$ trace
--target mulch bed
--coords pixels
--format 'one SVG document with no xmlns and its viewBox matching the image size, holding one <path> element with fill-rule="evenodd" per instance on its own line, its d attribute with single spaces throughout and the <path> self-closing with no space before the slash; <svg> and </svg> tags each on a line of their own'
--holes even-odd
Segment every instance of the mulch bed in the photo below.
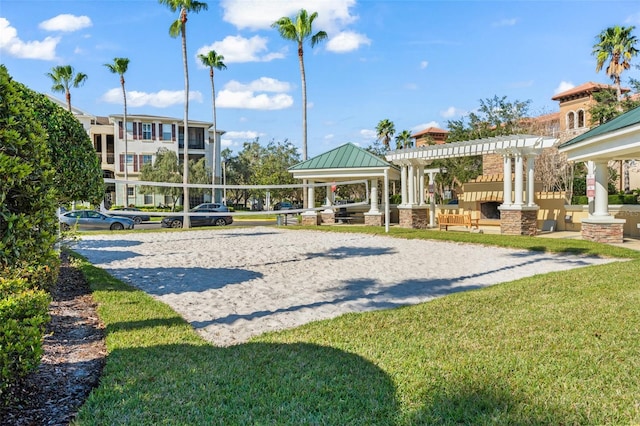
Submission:
<svg viewBox="0 0 640 426">
<path fill-rule="evenodd" d="M 11 389 L 11 404 L 7 407 L 0 407 L 0 423 L 8 425 L 66 425 L 71 422 L 93 388 L 98 385 L 106 357 L 105 335 L 104 328 L 97 315 L 97 307 L 92 298 L 90 289 L 81 272 L 70 265 L 68 257 L 63 254 L 61 267 L 58 281 L 52 293 L 53 301 L 50 306 L 51 321 L 47 328 L 44 341 L 44 354 L 40 367 Z"/>
</svg>

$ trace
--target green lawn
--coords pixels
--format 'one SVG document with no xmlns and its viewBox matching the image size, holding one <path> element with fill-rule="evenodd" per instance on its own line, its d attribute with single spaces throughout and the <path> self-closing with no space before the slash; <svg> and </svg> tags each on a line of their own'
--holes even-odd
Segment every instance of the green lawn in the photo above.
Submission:
<svg viewBox="0 0 640 426">
<path fill-rule="evenodd" d="M 624 257 L 633 260 L 532 277 L 479 290 L 454 294 L 417 306 L 345 316 L 255 338 L 249 343 L 229 348 L 214 347 L 201 339 L 182 318 L 165 305 L 115 279 L 80 258 L 76 261 L 91 283 L 107 332 L 108 360 L 101 383 L 80 411 L 77 424 L 223 424 L 313 424 L 342 425 L 488 424 L 639 424 L 640 416 L 640 253 L 582 241 L 393 229 L 391 235 L 404 238 L 443 238 L 479 244 Z M 363 232 L 367 228 L 338 226 L 340 232 Z"/>
</svg>

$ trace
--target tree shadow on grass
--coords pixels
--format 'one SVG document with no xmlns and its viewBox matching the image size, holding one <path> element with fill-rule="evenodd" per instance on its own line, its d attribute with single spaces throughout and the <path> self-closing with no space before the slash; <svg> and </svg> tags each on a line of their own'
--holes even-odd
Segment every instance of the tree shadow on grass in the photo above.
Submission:
<svg viewBox="0 0 640 426">
<path fill-rule="evenodd" d="M 80 424 L 216 424 L 304 424 L 367 425 L 394 424 L 399 408 L 393 383 L 387 374 L 369 361 L 357 355 L 329 347 L 303 343 L 283 344 L 249 343 L 228 348 L 221 348 L 204 345 L 172 344 L 162 346 L 116 349 L 109 354 L 108 363 L 99 388 L 95 390 L 81 411 L 78 419 Z"/>
</svg>

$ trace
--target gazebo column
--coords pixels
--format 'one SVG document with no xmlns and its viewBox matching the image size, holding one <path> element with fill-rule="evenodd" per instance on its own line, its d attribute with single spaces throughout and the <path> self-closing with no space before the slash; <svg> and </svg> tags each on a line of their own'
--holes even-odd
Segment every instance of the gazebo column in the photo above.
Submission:
<svg viewBox="0 0 640 426">
<path fill-rule="evenodd" d="M 314 210 L 309 210 L 302 213 L 302 225 L 307 226 L 317 226 L 319 223 L 319 217 L 318 213 Z M 311 209 L 315 208 L 315 192 L 314 181 L 310 180 L 306 180 L 309 185 L 307 189 L 307 204 L 306 208 Z"/>
<path fill-rule="evenodd" d="M 521 152 L 515 152 L 515 189 L 514 193 L 515 199 L 513 202 L 511 196 L 512 191 L 511 174 L 511 158 L 512 154 L 509 152 L 504 154 L 504 182 L 503 191 L 504 203 L 499 207 L 500 213 L 500 222 L 501 234 L 510 235 L 537 235 L 537 215 L 539 208 L 537 205 L 525 205 L 524 200 L 524 171 L 523 156 Z M 531 201 L 533 192 L 533 178 L 528 178 L 528 184 L 531 189 L 527 192 L 531 192 Z M 533 163 L 527 162 L 529 177 L 529 166 L 531 166 L 531 175 L 533 175 Z"/>
<path fill-rule="evenodd" d="M 366 226 L 383 226 L 383 217 L 382 213 L 379 208 L 378 201 L 378 178 L 375 179 L 371 179 L 370 184 L 371 188 L 370 195 L 370 207 L 369 211 L 364 213 L 364 220 Z"/>
<path fill-rule="evenodd" d="M 424 205 L 418 205 L 416 202 L 416 185 L 417 181 L 416 172 L 418 168 L 411 162 L 408 167 L 407 185 L 403 185 L 403 189 L 408 186 L 408 196 L 407 203 L 403 202 L 402 206 L 398 206 L 399 212 L 399 227 L 414 228 L 422 229 L 427 228 L 427 216 L 428 206 Z"/>
<path fill-rule="evenodd" d="M 626 220 L 622 219 L 615 219 L 608 211 L 608 188 L 609 173 L 606 161 L 594 161 L 595 183 L 594 212 L 590 213 L 587 219 L 582 220 L 581 231 L 582 236 L 585 240 L 607 243 L 623 243 L 623 230 Z"/>
<path fill-rule="evenodd" d="M 412 206 L 416 204 L 416 199 L 415 194 L 416 196 L 415 187 L 416 179 L 415 172 L 415 168 L 413 164 L 408 165 L 408 204 Z"/>
<path fill-rule="evenodd" d="M 432 228 L 436 227 L 435 220 L 436 213 L 435 192 L 435 178 L 437 171 L 432 168 L 429 172 L 429 188 L 434 190 L 429 192 L 430 196 L 429 197 L 429 227 Z"/>
<path fill-rule="evenodd" d="M 534 168 L 535 160 L 535 156 L 529 155 L 527 158 L 527 192 L 526 190 L 527 198 L 527 206 L 532 207 L 536 206 L 535 201 L 535 190 L 534 186 L 535 182 L 535 172 Z"/>
<path fill-rule="evenodd" d="M 419 205 L 425 205 L 425 186 L 424 169 L 424 165 L 420 164 L 418 167 L 418 171 L 417 175 L 418 181 L 418 190 L 419 192 L 418 197 L 418 201 Z"/>
<path fill-rule="evenodd" d="M 401 167 L 401 205 L 404 206 L 408 204 L 408 200 L 407 195 L 408 191 L 407 186 L 407 172 L 408 172 L 406 164 L 402 164 Z"/>
<path fill-rule="evenodd" d="M 326 190 L 325 201 L 324 205 L 325 209 L 320 213 L 320 219 L 321 223 L 331 224 L 335 224 L 335 212 L 332 207 L 333 201 L 332 203 L 332 198 L 333 193 L 332 188 L 333 185 L 329 183 L 326 186 Z"/>
</svg>

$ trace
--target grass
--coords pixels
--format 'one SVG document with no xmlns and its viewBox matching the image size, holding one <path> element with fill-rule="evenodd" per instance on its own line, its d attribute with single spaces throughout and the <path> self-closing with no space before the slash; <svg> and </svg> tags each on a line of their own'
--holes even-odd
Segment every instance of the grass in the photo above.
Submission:
<svg viewBox="0 0 640 426">
<path fill-rule="evenodd" d="M 623 257 L 634 260 L 536 276 L 475 291 L 454 294 L 415 306 L 345 316 L 255 338 L 248 343 L 228 348 L 215 347 L 202 340 L 185 321 L 165 305 L 115 279 L 78 257 L 76 262 L 90 281 L 107 333 L 108 358 L 99 389 L 94 390 L 78 415 L 77 424 L 280 424 L 391 425 L 450 424 L 640 424 L 640 322 L 639 253 L 611 246 L 579 241 L 393 229 L 392 236 L 404 238 L 432 238 L 547 251 Z M 339 226 L 340 232 L 366 232 L 367 228 Z"/>
</svg>

